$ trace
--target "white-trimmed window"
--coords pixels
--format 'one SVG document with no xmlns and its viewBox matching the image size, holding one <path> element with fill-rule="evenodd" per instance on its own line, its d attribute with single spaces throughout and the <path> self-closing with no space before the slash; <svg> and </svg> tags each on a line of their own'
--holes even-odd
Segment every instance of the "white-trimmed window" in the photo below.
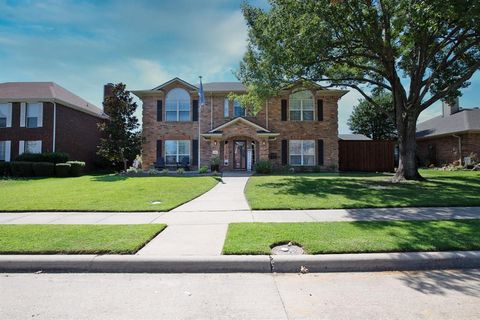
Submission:
<svg viewBox="0 0 480 320">
<path fill-rule="evenodd" d="M 226 98 L 224 100 L 224 117 L 227 118 L 229 117 L 229 100 L 230 99 Z"/>
<path fill-rule="evenodd" d="M 40 102 L 36 103 L 21 103 L 20 127 L 35 128 L 43 126 L 43 103 Z"/>
<path fill-rule="evenodd" d="M 26 153 L 41 153 L 42 151 L 42 141 L 40 140 L 32 140 L 28 141 L 19 141 L 19 154 Z"/>
<path fill-rule="evenodd" d="M 11 147 L 11 141 L 0 141 L 0 161 L 10 161 Z"/>
<path fill-rule="evenodd" d="M 297 166 L 315 166 L 315 140 L 289 140 L 289 149 L 290 165 Z"/>
<path fill-rule="evenodd" d="M 298 91 L 290 95 L 289 103 L 290 119 L 292 121 L 301 121 L 314 120 L 314 103 L 313 94 L 307 90 L 302 91 Z"/>
<path fill-rule="evenodd" d="M 0 104 L 0 128 L 6 128 L 11 127 L 12 113 L 12 104 L 10 103 L 4 103 Z"/>
<path fill-rule="evenodd" d="M 246 108 L 242 107 L 239 101 L 235 99 L 233 103 L 234 107 L 234 117 L 245 117 L 246 115 Z"/>
<path fill-rule="evenodd" d="M 189 93 L 185 90 L 181 88 L 175 88 L 168 92 L 166 99 L 166 107 L 165 105 L 166 113 L 166 121 L 190 121 L 190 112 L 191 108 L 190 101 L 190 97 Z"/>
<path fill-rule="evenodd" d="M 179 163 L 183 163 L 185 161 L 190 163 L 190 140 L 165 140 L 165 161 L 166 165 L 175 165 Z"/>
</svg>

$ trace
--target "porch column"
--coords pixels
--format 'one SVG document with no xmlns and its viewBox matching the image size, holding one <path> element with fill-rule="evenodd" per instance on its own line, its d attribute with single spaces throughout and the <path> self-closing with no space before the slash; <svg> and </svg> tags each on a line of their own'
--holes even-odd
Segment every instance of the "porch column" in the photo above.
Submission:
<svg viewBox="0 0 480 320">
<path fill-rule="evenodd" d="M 269 160 L 269 142 L 268 138 L 261 138 L 259 142 L 259 159 L 262 160 Z"/>
<path fill-rule="evenodd" d="M 212 151 L 211 158 L 218 157 L 220 157 L 220 145 L 221 141 L 218 139 L 212 139 L 211 144 L 211 149 Z M 208 160 L 210 160 L 209 158 Z"/>
</svg>

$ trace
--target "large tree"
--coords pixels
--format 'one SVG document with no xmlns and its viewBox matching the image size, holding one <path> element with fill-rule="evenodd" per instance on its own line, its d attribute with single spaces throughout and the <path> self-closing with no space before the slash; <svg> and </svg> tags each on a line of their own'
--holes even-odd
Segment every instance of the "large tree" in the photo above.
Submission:
<svg viewBox="0 0 480 320">
<path fill-rule="evenodd" d="M 388 140 L 396 138 L 396 129 L 395 118 L 392 95 L 390 93 L 380 92 L 376 92 L 371 97 L 375 104 L 365 99 L 360 100 L 359 104 L 355 107 L 347 122 L 350 129 L 353 133 L 366 135 L 374 140 Z"/>
<path fill-rule="evenodd" d="M 242 9 L 249 29 L 248 49 L 240 66 L 239 78 L 252 91 L 251 95 L 266 99 L 288 83 L 300 79 L 312 81 L 331 86 L 351 88 L 361 93 L 364 98 L 374 104 L 368 92 L 375 90 L 387 90 L 393 94 L 400 155 L 399 165 L 393 181 L 405 179 L 422 179 L 418 172 L 415 160 L 415 135 L 417 118 L 422 111 L 441 99 L 449 101 L 460 95 L 460 89 L 469 85 L 468 81 L 480 66 L 480 0 L 451 1 L 439 0 L 359 0 L 355 1 L 339 0 L 271 0 L 269 10 L 264 10 L 245 4 Z"/>
<path fill-rule="evenodd" d="M 114 85 L 110 94 L 106 96 L 103 103 L 104 109 L 110 119 L 98 125 L 103 137 L 98 148 L 97 154 L 110 162 L 116 167 L 122 166 L 126 171 L 127 163 L 133 161 L 140 152 L 141 144 L 141 133 L 139 130 L 139 124 L 138 120 L 134 114 L 137 108 L 137 104 L 133 100 L 130 94 L 126 89 L 126 84 L 120 83 Z"/>
</svg>

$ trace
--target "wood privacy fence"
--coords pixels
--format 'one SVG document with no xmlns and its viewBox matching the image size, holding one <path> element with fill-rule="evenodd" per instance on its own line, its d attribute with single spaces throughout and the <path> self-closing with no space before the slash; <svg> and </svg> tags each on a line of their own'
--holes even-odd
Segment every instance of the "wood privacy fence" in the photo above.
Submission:
<svg viewBox="0 0 480 320">
<path fill-rule="evenodd" d="M 394 152 L 395 142 L 393 141 L 374 140 L 370 141 L 357 141 L 339 140 L 339 170 L 343 171 L 391 172 L 394 172 Z"/>
</svg>

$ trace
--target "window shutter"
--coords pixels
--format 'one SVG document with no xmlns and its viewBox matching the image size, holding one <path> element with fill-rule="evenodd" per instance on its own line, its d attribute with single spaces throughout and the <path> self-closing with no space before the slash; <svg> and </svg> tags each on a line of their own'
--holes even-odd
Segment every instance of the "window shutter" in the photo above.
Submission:
<svg viewBox="0 0 480 320">
<path fill-rule="evenodd" d="M 37 127 L 42 127 L 43 125 L 43 117 L 44 103 L 42 102 L 39 103 L 40 107 L 39 116 L 37 122 Z"/>
<path fill-rule="evenodd" d="M 7 107 L 7 114 L 6 127 L 12 127 L 12 103 L 9 103 Z"/>
<path fill-rule="evenodd" d="M 193 100 L 192 106 L 193 110 L 192 117 L 192 121 L 198 121 L 199 101 L 197 100 Z"/>
<path fill-rule="evenodd" d="M 5 161 L 8 162 L 10 161 L 11 153 L 11 141 L 6 141 L 5 144 Z"/>
<path fill-rule="evenodd" d="M 281 153 L 282 161 L 282 165 L 287 165 L 288 163 L 288 141 L 286 140 L 282 140 Z"/>
<path fill-rule="evenodd" d="M 19 141 L 19 155 L 23 154 L 25 150 L 25 141 L 21 141 L 23 140 Z"/>
<path fill-rule="evenodd" d="M 157 154 L 157 161 L 162 158 L 162 140 L 157 140 L 156 152 Z"/>
<path fill-rule="evenodd" d="M 195 139 L 193 140 L 192 141 L 192 159 L 191 164 L 193 165 L 197 165 L 198 167 L 198 150 L 199 146 L 198 141 L 199 140 Z"/>
<path fill-rule="evenodd" d="M 319 166 L 323 166 L 324 164 L 324 141 L 322 140 L 318 140 L 317 147 L 317 154 L 318 152 L 317 159 L 318 157 L 317 162 Z"/>
<path fill-rule="evenodd" d="M 162 121 L 163 117 L 163 101 L 161 100 L 157 100 L 157 121 Z"/>
<path fill-rule="evenodd" d="M 21 102 L 23 103 L 20 104 L 20 127 L 25 127 L 26 113 L 26 103 Z"/>
<path fill-rule="evenodd" d="M 281 102 L 281 121 L 287 121 L 287 116 L 288 112 L 287 101 L 286 99 L 282 99 Z"/>
<path fill-rule="evenodd" d="M 319 121 L 323 121 L 323 99 L 318 99 L 317 102 L 317 120 Z"/>
</svg>

